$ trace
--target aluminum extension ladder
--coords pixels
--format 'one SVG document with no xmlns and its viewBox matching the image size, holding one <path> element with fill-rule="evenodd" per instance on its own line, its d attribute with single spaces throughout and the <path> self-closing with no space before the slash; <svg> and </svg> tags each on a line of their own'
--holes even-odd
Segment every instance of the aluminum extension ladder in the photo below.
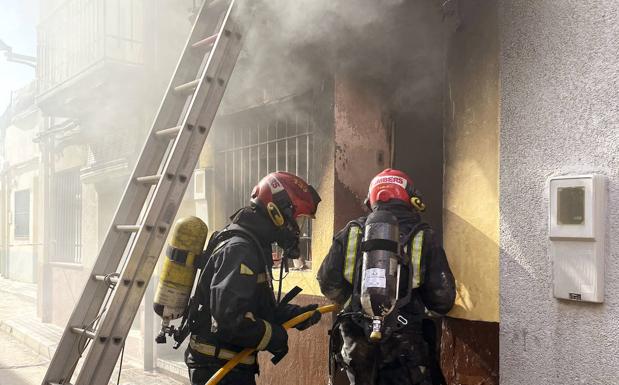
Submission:
<svg viewBox="0 0 619 385">
<path fill-rule="evenodd" d="M 200 9 L 181 57 L 120 203 L 81 296 L 69 320 L 43 381 L 42 385 L 70 384 L 76 371 L 75 385 L 107 385 L 112 374 L 184 194 L 241 49 L 242 37 L 241 23 L 235 23 L 241 9 L 235 0 L 207 0 Z M 82 355 L 86 355 L 80 369 L 76 370 Z"/>
</svg>

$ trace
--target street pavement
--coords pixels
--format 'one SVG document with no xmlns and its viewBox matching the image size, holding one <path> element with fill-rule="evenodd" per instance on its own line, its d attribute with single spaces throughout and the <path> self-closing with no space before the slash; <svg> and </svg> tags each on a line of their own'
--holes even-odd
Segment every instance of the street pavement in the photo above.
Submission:
<svg viewBox="0 0 619 385">
<path fill-rule="evenodd" d="M 0 277 L 0 385 L 40 385 L 45 373 L 59 335 L 55 326 L 41 323 L 36 317 L 36 307 L 31 294 L 33 285 L 17 283 Z M 142 369 L 139 362 L 132 361 L 125 357 L 121 374 L 120 385 L 186 385 L 189 381 L 179 381 L 176 377 L 172 377 L 160 372 L 147 372 Z M 117 385 L 118 365 L 109 384 Z M 53 340 L 46 344 L 40 343 L 33 343 L 33 335 L 35 340 Z M 47 330 L 46 338 L 38 337 Z M 49 344 L 49 351 L 41 347 Z"/>
<path fill-rule="evenodd" d="M 50 361 L 42 357 L 29 348 L 23 345 L 18 341 L 6 333 L 0 333 L 2 340 L 0 347 L 0 385 L 40 385 L 48 364 Z M 3 297 L 2 302 L 5 302 Z"/>
</svg>

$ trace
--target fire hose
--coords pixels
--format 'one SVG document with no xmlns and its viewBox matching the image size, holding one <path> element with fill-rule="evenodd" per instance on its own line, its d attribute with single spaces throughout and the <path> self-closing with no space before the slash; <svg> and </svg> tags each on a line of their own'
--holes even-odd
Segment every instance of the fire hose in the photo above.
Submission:
<svg viewBox="0 0 619 385">
<path fill-rule="evenodd" d="M 246 348 L 231 359 L 210 378 L 206 385 L 216 385 L 236 366 L 244 359 L 256 351 L 254 348 Z M 323 314 L 335 311 L 337 305 L 331 304 L 301 314 L 289 320 L 282 325 L 285 329 L 289 329 L 305 321 L 311 317 L 315 311 L 318 311 Z"/>
</svg>

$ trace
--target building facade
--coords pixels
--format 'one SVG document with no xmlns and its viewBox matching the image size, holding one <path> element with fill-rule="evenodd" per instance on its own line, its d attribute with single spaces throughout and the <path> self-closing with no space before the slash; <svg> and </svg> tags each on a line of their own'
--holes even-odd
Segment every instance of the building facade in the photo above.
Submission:
<svg viewBox="0 0 619 385">
<path fill-rule="evenodd" d="M 552 3 L 531 1 L 499 1 L 501 56 L 500 204 L 501 334 L 501 384 L 525 383 L 548 384 L 614 384 L 619 382 L 616 320 L 619 312 L 617 275 L 619 271 L 617 264 L 619 245 L 616 235 L 619 225 L 619 163 L 619 106 L 616 94 L 619 87 L 618 66 L 619 43 L 614 37 L 618 32 L 619 5 L 615 2 L 573 1 Z M 605 269 L 600 278 L 605 281 L 604 303 L 589 303 L 558 299 L 553 296 L 553 259 L 549 214 L 550 198 L 549 177 L 594 174 L 607 179 L 607 210 L 603 216 L 607 241 L 604 253 Z"/>
<path fill-rule="evenodd" d="M 617 31 L 619 8 L 613 2 L 573 1 L 566 2 L 453 0 L 448 2 L 419 0 L 406 2 L 359 1 L 352 9 L 341 3 L 314 1 L 299 6 L 287 1 L 256 10 L 256 17 L 178 216 L 197 215 L 205 220 L 212 231 L 225 225 L 233 211 L 248 203 L 251 189 L 264 174 L 278 170 L 294 171 L 316 186 L 323 199 L 315 222 L 303 229 L 302 259 L 292 264 L 283 288 L 303 287 L 298 303 L 324 303 L 315 275 L 336 231 L 365 212 L 363 203 L 371 177 L 388 166 L 408 171 L 429 205 L 425 218 L 440 234 L 457 282 L 457 302 L 450 315 L 434 323 L 437 355 L 447 384 L 617 384 L 616 358 L 616 240 L 611 237 L 619 222 L 616 205 L 618 168 Z M 191 24 L 195 2 L 85 0 L 41 1 L 38 84 L 17 92 L 10 112 L 4 115 L 2 136 L 0 272 L 14 279 L 39 283 L 39 314 L 46 321 L 64 325 L 86 279 Z M 603 304 L 577 303 L 553 298 L 551 245 L 548 230 L 548 177 L 592 173 L 607 177 L 609 199 L 606 259 L 606 296 Z M 302 333 L 290 331 L 290 355 L 276 367 L 264 360 L 260 384 L 327 384 L 328 316 L 317 326 Z M 131 334 L 130 355 L 143 358 L 147 368 L 158 366 L 184 375 L 181 353 L 162 346 L 155 349 L 152 342 L 157 322 L 151 311 L 152 284 Z M 347 384 L 340 375 L 335 383 Z"/>
<path fill-rule="evenodd" d="M 247 202 L 252 187 L 264 173 L 282 169 L 300 174 L 317 187 L 323 199 L 317 220 L 303 230 L 303 259 L 295 262 L 284 284 L 285 291 L 298 284 L 305 290 L 297 301 L 325 303 L 314 277 L 329 247 L 332 235 L 351 219 L 364 214 L 363 202 L 370 177 L 388 166 L 399 167 L 409 172 L 425 195 L 429 220 L 440 233 L 444 226 L 460 227 L 446 208 L 456 205 L 473 181 L 463 181 L 458 171 L 448 172 L 474 151 L 454 145 L 454 152 L 446 143 L 459 141 L 468 130 L 454 123 L 447 127 L 444 116 L 461 116 L 461 111 L 446 112 L 445 93 L 461 86 L 457 83 L 469 73 L 450 72 L 448 53 L 459 49 L 458 55 L 479 56 L 455 43 L 462 15 L 431 3 L 415 2 L 379 10 L 374 4 L 366 10 L 380 15 L 351 25 L 349 30 L 333 30 L 340 40 L 326 39 L 319 30 L 304 41 L 299 35 L 300 26 L 259 23 L 246 38 L 247 43 L 192 181 L 192 186 L 177 216 L 199 215 L 214 229 L 224 226 L 229 215 Z M 39 314 L 44 321 L 64 325 L 81 290 L 110 221 L 188 29 L 195 4 L 160 1 L 155 7 L 142 1 L 80 0 L 56 1 L 42 1 L 39 27 L 38 82 L 28 95 L 30 120 L 23 115 L 13 122 L 29 121 L 29 129 L 6 126 L 5 158 L 12 161 L 4 174 L 3 268 L 12 278 L 39 282 Z M 451 319 L 436 326 L 449 339 L 445 351 L 458 344 L 459 330 L 477 322 L 479 336 L 496 331 L 496 299 L 487 304 L 479 300 L 486 290 L 493 299 L 494 280 L 476 286 L 478 263 L 461 263 L 460 248 L 474 247 L 479 241 L 464 244 L 450 231 L 444 231 L 446 247 L 459 280 L 460 302 Z M 295 371 L 279 370 L 302 360 L 305 383 L 325 382 L 328 319 L 306 334 L 291 333 L 291 357 L 278 367 L 277 381 L 290 382 Z M 150 312 L 151 289 L 131 334 L 130 355 L 143 358 L 147 367 L 154 367 L 159 350 L 160 366 L 179 371 L 181 357 L 163 347 L 156 349 L 151 344 L 156 321 Z M 258 11 L 258 19 L 295 17 L 294 7 L 286 14 Z M 366 40 L 364 46 L 352 49 L 348 42 L 362 39 L 366 31 L 379 38 Z M 491 246 L 471 260 L 496 260 Z M 416 39 L 397 38 L 384 45 L 382 36 L 410 36 L 427 36 Z M 443 185 L 463 189 L 451 199 Z M 490 172 L 488 188 L 481 192 L 492 197 L 493 176 Z M 491 90 L 495 74 L 490 65 L 487 85 Z M 263 378 L 273 378 L 273 368 L 266 364 Z M 451 380 L 463 382 L 461 369 L 453 372 Z M 341 18 L 350 9 L 329 9 Z M 479 162 L 492 169 L 496 162 L 486 159 Z M 323 9 L 313 9 L 309 16 L 319 17 Z M 455 367 L 449 359 L 444 361 L 445 370 Z M 30 151 L 16 151 L 22 141 Z M 474 226 L 491 228 L 491 222 Z M 290 37 L 277 28 L 288 28 Z M 466 350 L 456 357 L 468 358 Z M 487 124 L 489 134 L 496 127 Z"/>
<path fill-rule="evenodd" d="M 1 157 L 2 161 L 1 188 L 2 194 L 1 211 L 1 242 L 0 273 L 7 278 L 25 282 L 37 282 L 38 264 L 43 252 L 42 241 L 43 228 L 41 223 L 42 215 L 42 193 L 40 189 L 40 152 L 35 139 L 43 123 L 40 110 L 35 105 L 36 84 L 32 83 L 12 93 L 11 102 L 4 114 L 0 125 L 1 135 Z"/>
<path fill-rule="evenodd" d="M 139 0 L 123 1 L 101 0 L 41 0 L 38 39 L 36 103 L 42 117 L 41 127 L 35 139 L 39 146 L 40 178 L 39 183 L 41 194 L 36 203 L 44 213 L 38 222 L 44 224 L 40 240 L 42 247 L 36 262 L 39 291 L 38 302 L 39 314 L 44 321 L 64 326 L 80 294 L 116 209 L 188 32 L 196 4 L 192 1 L 159 1 L 155 4 Z M 143 334 L 154 328 L 145 326 L 144 315 L 152 314 L 142 308 L 131 333 L 128 354 L 145 360 L 146 366 L 153 367 L 151 335 L 145 347 Z"/>
</svg>

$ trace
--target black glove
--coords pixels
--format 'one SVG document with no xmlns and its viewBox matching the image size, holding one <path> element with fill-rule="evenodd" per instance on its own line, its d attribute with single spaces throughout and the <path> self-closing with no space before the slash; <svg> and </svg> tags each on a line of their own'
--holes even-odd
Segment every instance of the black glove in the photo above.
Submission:
<svg viewBox="0 0 619 385">
<path fill-rule="evenodd" d="M 322 314 L 318 311 L 314 311 L 314 313 L 306 320 L 296 325 L 295 328 L 298 330 L 304 330 L 317 323 L 320 321 Z M 303 307 L 298 308 L 298 315 L 312 310 L 316 310 L 319 306 L 317 304 L 308 305 Z"/>
<path fill-rule="evenodd" d="M 290 304 L 284 304 L 277 307 L 274 318 L 274 323 L 282 324 L 299 315 L 309 311 L 317 309 L 318 305 L 314 304 L 305 306 L 301 306 Z M 310 326 L 318 322 L 321 318 L 321 312 L 315 312 L 310 319 L 309 319 L 294 327 L 298 330 L 304 330 Z"/>
<path fill-rule="evenodd" d="M 272 324 L 272 334 L 271 339 L 267 345 L 266 350 L 273 354 L 271 361 L 276 364 L 284 358 L 288 352 L 288 336 L 286 330 L 280 325 Z"/>
</svg>

